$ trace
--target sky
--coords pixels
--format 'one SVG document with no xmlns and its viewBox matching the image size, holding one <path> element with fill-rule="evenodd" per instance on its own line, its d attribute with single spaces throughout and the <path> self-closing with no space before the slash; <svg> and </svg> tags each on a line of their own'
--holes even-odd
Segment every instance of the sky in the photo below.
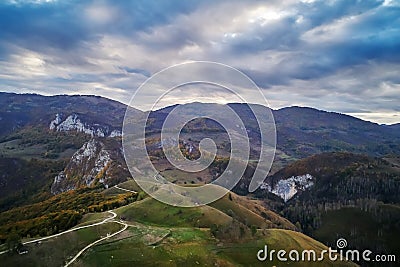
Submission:
<svg viewBox="0 0 400 267">
<path fill-rule="evenodd" d="M 212 61 L 232 66 L 250 77 L 262 91 L 272 109 L 297 105 L 344 113 L 375 122 L 389 124 L 400 123 L 400 0 L 370 0 L 238 1 L 233 0 L 177 1 L 167 0 L 105 1 L 5 0 L 0 3 L 0 91 L 49 95 L 60 94 L 95 94 L 128 103 L 139 86 L 154 74 L 171 65 L 195 61 Z M 201 87 L 185 91 L 185 99 L 191 99 L 203 94 Z M 173 104 L 180 100 L 179 95 L 170 98 L 164 104 Z M 157 90 L 148 90 L 144 93 L 150 96 Z"/>
</svg>

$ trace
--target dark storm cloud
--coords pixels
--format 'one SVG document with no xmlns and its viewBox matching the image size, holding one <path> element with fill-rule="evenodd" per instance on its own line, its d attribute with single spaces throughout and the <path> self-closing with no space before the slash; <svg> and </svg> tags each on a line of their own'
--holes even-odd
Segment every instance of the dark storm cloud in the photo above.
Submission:
<svg viewBox="0 0 400 267">
<path fill-rule="evenodd" d="M 9 45 L 17 45 L 31 49 L 44 51 L 50 47 L 54 47 L 64 50 L 72 49 L 79 43 L 84 40 L 91 37 L 85 28 L 76 18 L 73 6 L 67 3 L 63 4 L 35 5 L 13 5 L 4 3 L 0 5 L 0 14 L 1 42 L 3 50 L 9 48 Z"/>
<path fill-rule="evenodd" d="M 94 93 L 126 101 L 134 90 L 152 74 L 170 65 L 190 60 L 206 60 L 222 62 L 240 69 L 257 83 L 264 90 L 274 107 L 293 105 L 303 105 L 343 112 L 364 112 L 371 108 L 378 114 L 398 112 L 400 82 L 400 5 L 398 1 L 353 0 L 301 1 L 151 1 L 147 0 L 129 1 L 45 1 L 4 1 L 0 5 L 0 80 L 4 90 L 20 92 L 57 93 Z"/>
<path fill-rule="evenodd" d="M 333 70 L 350 65 L 354 65 L 367 62 L 371 60 L 381 62 L 400 62 L 400 7 L 380 7 L 370 13 L 354 18 L 354 22 L 349 21 L 348 25 L 343 25 L 341 30 L 344 35 L 340 38 L 334 39 L 321 43 L 311 43 L 307 46 L 312 48 L 315 60 L 322 57 L 330 61 L 328 65 Z M 323 29 L 309 37 L 319 38 L 323 39 L 325 34 L 329 36 L 329 28 L 326 33 Z"/>
<path fill-rule="evenodd" d="M 370 10 L 379 7 L 385 2 L 381 0 L 365 0 L 361 1 L 357 0 L 340 0 L 334 1 L 328 0 L 326 1 L 321 1 L 301 2 L 296 5 L 296 9 L 299 14 L 303 14 L 308 20 L 311 24 L 310 27 L 316 27 L 321 25 L 330 23 L 338 19 L 354 15 L 359 15 Z"/>
<path fill-rule="evenodd" d="M 276 50 L 288 50 L 298 46 L 300 41 L 299 38 L 301 34 L 301 30 L 296 24 L 296 19 L 292 17 L 287 17 L 272 23 L 269 23 L 264 26 L 255 23 L 253 27 L 249 29 L 249 31 L 234 38 L 230 43 L 232 53 L 242 54 L 243 53 L 254 53 L 255 51 Z"/>
<path fill-rule="evenodd" d="M 134 68 L 126 67 L 118 67 L 122 70 L 126 71 L 128 73 L 140 74 L 146 77 L 150 77 L 151 76 L 150 72 L 147 71 L 143 69 Z"/>
<path fill-rule="evenodd" d="M 289 51 L 294 52 L 289 56 L 284 58 L 275 64 L 274 74 L 270 75 L 268 73 L 264 75 L 258 70 L 248 71 L 255 74 L 262 85 L 269 86 L 275 84 L 286 84 L 291 78 L 305 80 L 314 79 L 334 73 L 343 68 L 354 65 L 362 64 L 373 61 L 382 62 L 400 62 L 400 7 L 389 7 L 381 6 L 383 1 L 316 1 L 318 2 L 298 4 L 296 9 L 289 15 L 283 18 L 264 25 L 256 24 L 243 33 L 239 34 L 225 45 L 233 55 L 250 54 L 268 51 Z M 342 31 L 342 33 L 335 35 L 337 31 Z"/>
<path fill-rule="evenodd" d="M 30 3 L 17 5 L 4 3 L 0 4 L 0 21 L 2 54 L 9 48 L 11 44 L 38 51 L 44 52 L 50 48 L 54 49 L 67 50 L 73 49 L 80 45 L 85 45 L 85 42 L 97 40 L 102 35 L 108 33 L 124 35 L 134 35 L 139 31 L 145 31 L 156 25 L 167 23 L 178 13 L 185 13 L 196 7 L 195 1 L 154 1 L 142 0 L 140 1 L 58 1 L 49 3 L 37 4 Z M 111 13 L 110 6 L 115 12 L 115 17 L 106 23 L 101 22 L 106 12 Z M 91 11 L 95 11 L 92 15 L 99 16 L 99 21 L 90 20 Z M 97 8 L 103 13 L 95 13 Z"/>
</svg>

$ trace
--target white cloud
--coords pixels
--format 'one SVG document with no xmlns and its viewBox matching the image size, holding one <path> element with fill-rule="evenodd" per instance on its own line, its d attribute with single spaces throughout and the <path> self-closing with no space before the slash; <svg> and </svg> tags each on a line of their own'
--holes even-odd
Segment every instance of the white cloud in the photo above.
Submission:
<svg viewBox="0 0 400 267">
<path fill-rule="evenodd" d="M 98 94 L 127 103 L 131 95 L 149 75 L 171 65 L 192 60 L 205 60 L 221 62 L 240 69 L 252 78 L 263 88 L 273 107 L 300 105 L 335 111 L 365 114 L 365 110 L 389 116 L 367 117 L 382 122 L 396 117 L 389 115 L 398 111 L 400 81 L 397 71 L 400 67 L 400 55 L 396 46 L 400 31 L 399 21 L 394 18 L 395 1 L 386 0 L 380 8 L 376 2 L 364 1 L 350 6 L 346 1 L 273 1 L 262 2 L 254 1 L 224 1 L 200 3 L 191 8 L 186 7 L 179 9 L 183 3 L 172 5 L 147 2 L 130 3 L 126 2 L 114 3 L 105 0 L 100 2 L 82 3 L 73 8 L 57 11 L 57 4 L 51 5 L 55 13 L 41 17 L 42 24 L 36 23 L 37 17 L 33 16 L 33 22 L 20 28 L 10 30 L 0 42 L 0 51 L 6 54 L 0 60 L 0 77 L 4 90 L 21 92 Z M 178 96 L 170 96 L 165 101 L 172 104 L 180 100 Z M 200 92 L 186 95 L 188 100 L 199 97 Z M 9 23 L 9 28 L 19 23 Z M 68 29 L 64 26 L 66 22 L 70 23 Z"/>
<path fill-rule="evenodd" d="M 85 10 L 86 19 L 93 23 L 103 25 L 101 24 L 106 24 L 111 23 L 116 20 L 117 20 L 118 16 L 119 13 L 117 8 L 108 4 L 100 2 L 96 2 L 86 7 Z"/>
</svg>

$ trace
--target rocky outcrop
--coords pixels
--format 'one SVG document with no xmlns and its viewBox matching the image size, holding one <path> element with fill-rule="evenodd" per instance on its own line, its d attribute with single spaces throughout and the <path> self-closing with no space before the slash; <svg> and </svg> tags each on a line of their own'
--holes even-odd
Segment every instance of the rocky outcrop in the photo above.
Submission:
<svg viewBox="0 0 400 267">
<path fill-rule="evenodd" d="M 294 196 L 300 191 L 304 191 L 314 185 L 314 178 L 309 174 L 304 174 L 306 175 L 293 176 L 289 178 L 280 180 L 272 187 L 268 182 L 264 182 L 259 188 L 263 190 L 267 190 L 272 193 L 282 198 L 286 202 Z"/>
<path fill-rule="evenodd" d="M 60 193 L 81 187 L 89 187 L 98 184 L 103 184 L 106 188 L 111 185 L 113 185 L 126 180 L 129 176 L 129 172 L 124 162 L 122 153 L 118 142 L 114 140 L 109 140 L 93 138 L 82 146 L 71 158 L 65 169 L 58 174 L 55 178 L 50 191 L 54 194 Z"/>
<path fill-rule="evenodd" d="M 54 120 L 51 121 L 49 127 L 50 130 L 61 131 L 76 131 L 85 133 L 91 135 L 93 138 L 94 136 L 101 137 L 116 137 L 122 135 L 121 131 L 116 129 L 111 130 L 109 126 L 97 124 L 92 124 L 85 122 L 75 114 L 70 115 L 63 120 L 62 115 L 57 113 Z"/>
</svg>

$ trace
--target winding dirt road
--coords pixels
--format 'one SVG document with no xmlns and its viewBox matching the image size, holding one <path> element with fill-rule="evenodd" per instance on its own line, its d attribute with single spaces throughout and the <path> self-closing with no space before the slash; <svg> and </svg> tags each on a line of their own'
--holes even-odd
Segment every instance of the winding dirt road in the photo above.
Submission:
<svg viewBox="0 0 400 267">
<path fill-rule="evenodd" d="M 112 216 L 103 220 L 104 221 L 83 226 L 72 228 L 68 230 L 52 235 L 32 240 L 28 241 L 22 243 L 23 245 L 30 244 L 49 239 L 60 236 L 64 234 L 68 233 L 82 229 L 91 227 L 99 225 L 106 223 L 113 222 L 123 225 L 124 227 L 116 232 L 105 237 L 99 239 L 91 243 L 79 251 L 65 266 L 66 267 L 73 263 L 78 257 L 88 249 L 93 246 L 102 241 L 110 238 L 114 236 L 119 234 L 127 229 L 129 225 L 123 222 L 117 220 L 113 220 L 117 217 L 117 214 L 111 210 L 107 211 L 107 212 L 111 214 Z M 114 187 L 121 190 L 133 193 L 138 193 L 135 191 L 119 187 L 116 184 Z M 3 250 L 5 251 L 0 251 L 0 255 L 8 252 L 10 250 Z"/>
<path fill-rule="evenodd" d="M 125 223 L 124 223 L 115 220 L 109 222 L 115 222 L 125 226 L 124 227 L 116 232 L 112 234 L 97 240 L 91 243 L 78 252 L 65 266 L 66 267 L 67 267 L 71 264 L 84 252 L 91 247 L 102 241 L 110 238 L 114 236 L 119 234 L 127 229 L 128 225 Z"/>
<path fill-rule="evenodd" d="M 64 234 L 68 233 L 82 229 L 91 227 L 103 224 L 108 222 L 113 219 L 117 216 L 117 214 L 110 210 L 111 211 L 106 211 L 112 214 L 112 217 L 107 218 L 100 222 L 87 225 L 73 228 L 70 229 L 59 233 L 57 234 L 52 235 L 36 239 L 24 242 L 21 244 L 25 245 L 29 244 L 34 243 L 52 238 L 60 236 Z M 8 252 L 10 250 L 5 250 L 0 252 L 0 255 Z"/>
</svg>

